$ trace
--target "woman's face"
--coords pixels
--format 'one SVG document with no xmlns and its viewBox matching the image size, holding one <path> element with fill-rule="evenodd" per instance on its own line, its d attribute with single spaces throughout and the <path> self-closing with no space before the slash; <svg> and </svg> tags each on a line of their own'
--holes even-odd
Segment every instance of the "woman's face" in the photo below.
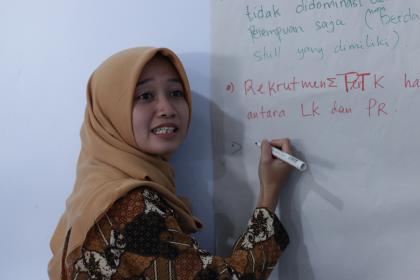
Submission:
<svg viewBox="0 0 420 280">
<path fill-rule="evenodd" d="M 157 155 L 166 155 L 172 153 L 179 147 L 186 135 L 189 118 L 189 112 L 188 105 L 185 99 L 182 82 L 174 66 L 165 58 L 161 56 L 156 56 L 146 64 L 139 78 L 134 94 L 132 117 L 134 135 L 137 146 L 144 152 Z"/>
</svg>

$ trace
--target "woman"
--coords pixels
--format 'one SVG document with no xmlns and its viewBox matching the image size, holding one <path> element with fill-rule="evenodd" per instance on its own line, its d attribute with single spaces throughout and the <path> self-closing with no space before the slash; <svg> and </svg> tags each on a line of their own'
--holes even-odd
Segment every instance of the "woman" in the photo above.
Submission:
<svg viewBox="0 0 420 280">
<path fill-rule="evenodd" d="M 261 188 L 258 204 L 245 232 L 237 241 L 229 258 L 214 256 L 199 248 L 197 242 L 189 235 L 202 227 L 201 222 L 193 216 L 187 204 L 175 194 L 174 175 L 167 159 L 181 144 L 187 132 L 191 115 L 191 94 L 186 74 L 180 61 L 170 49 L 144 48 L 133 48 L 117 53 L 109 58 L 95 70 L 88 83 L 86 112 L 81 132 L 82 145 L 77 168 L 77 176 L 74 189 L 66 204 L 66 210 L 61 218 L 51 241 L 53 256 L 49 264 L 49 279 L 255 279 L 266 278 L 288 243 L 288 236 L 274 213 L 281 185 L 285 183 L 291 168 L 283 162 L 272 158 L 269 141 L 263 141 L 259 172 Z M 290 144 L 286 138 L 270 142 L 291 154 Z"/>
</svg>

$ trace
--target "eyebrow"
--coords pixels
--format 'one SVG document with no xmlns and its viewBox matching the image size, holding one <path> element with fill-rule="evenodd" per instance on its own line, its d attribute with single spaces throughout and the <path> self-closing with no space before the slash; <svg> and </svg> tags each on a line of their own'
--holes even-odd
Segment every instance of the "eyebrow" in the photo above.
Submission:
<svg viewBox="0 0 420 280">
<path fill-rule="evenodd" d="M 138 82 L 136 86 L 142 85 L 154 80 L 154 78 L 147 78 L 145 79 L 144 79 Z M 172 78 L 168 79 L 169 82 L 173 82 L 180 83 L 182 84 L 181 80 L 178 78 Z"/>
</svg>

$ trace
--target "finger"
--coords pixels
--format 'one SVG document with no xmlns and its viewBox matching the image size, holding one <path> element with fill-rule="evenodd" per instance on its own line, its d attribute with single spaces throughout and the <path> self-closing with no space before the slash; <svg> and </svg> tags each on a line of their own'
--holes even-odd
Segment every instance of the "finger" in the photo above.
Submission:
<svg viewBox="0 0 420 280">
<path fill-rule="evenodd" d="M 289 154 L 292 154 L 292 147 L 289 139 L 288 138 L 285 138 L 281 139 L 275 139 L 271 141 L 270 140 L 271 145 L 281 149 L 283 151 Z"/>
<path fill-rule="evenodd" d="M 265 139 L 263 139 L 261 143 L 261 162 L 268 162 L 272 161 L 272 151 L 270 143 Z"/>
</svg>

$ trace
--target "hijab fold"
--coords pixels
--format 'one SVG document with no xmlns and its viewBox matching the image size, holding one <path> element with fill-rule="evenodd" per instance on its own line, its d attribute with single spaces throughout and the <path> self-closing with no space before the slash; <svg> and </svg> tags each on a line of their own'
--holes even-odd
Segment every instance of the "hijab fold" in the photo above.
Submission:
<svg viewBox="0 0 420 280">
<path fill-rule="evenodd" d="M 88 232 L 95 222 L 100 219 L 113 204 L 118 199 L 134 188 L 146 186 L 158 192 L 176 212 L 181 228 L 188 233 L 198 231 L 202 226 L 201 222 L 193 216 L 187 204 L 175 194 L 174 171 L 167 161 L 167 156 L 163 157 L 142 152 L 136 144 L 132 127 L 132 116 L 133 96 L 137 82 L 143 68 L 155 55 L 160 54 L 164 56 L 173 64 L 179 75 L 183 85 L 186 100 L 191 118 L 191 94 L 187 76 L 180 60 L 171 50 L 164 48 L 141 47 L 124 50 L 110 57 L 97 68 L 89 79 L 87 89 L 87 102 L 84 120 L 81 130 L 81 149 L 77 165 L 76 179 L 73 191 L 66 202 L 66 209 L 60 220 L 52 237 L 50 244 L 53 256 L 49 263 L 48 272 L 51 280 L 62 279 L 62 263 L 68 256 L 81 248 Z M 70 234 L 66 243 L 67 233 Z"/>
</svg>

